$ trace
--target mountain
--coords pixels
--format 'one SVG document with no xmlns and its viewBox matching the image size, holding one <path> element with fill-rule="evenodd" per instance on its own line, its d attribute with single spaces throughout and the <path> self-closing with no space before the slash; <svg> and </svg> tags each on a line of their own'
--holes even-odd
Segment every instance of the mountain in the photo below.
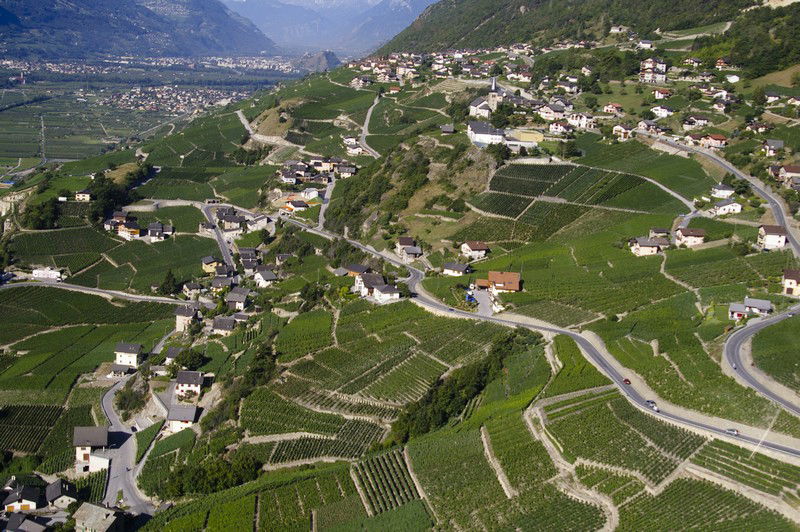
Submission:
<svg viewBox="0 0 800 532">
<path fill-rule="evenodd" d="M 325 51 L 314 54 L 306 54 L 298 61 L 296 66 L 301 70 L 312 72 L 322 72 L 332 70 L 342 63 L 332 51 Z"/>
<path fill-rule="evenodd" d="M 259 29 L 285 49 L 299 51 L 328 49 L 350 55 L 371 51 L 388 40 L 412 22 L 429 5 L 436 0 L 224 0 L 230 9 L 254 22 Z"/>
<path fill-rule="evenodd" d="M 15 56 L 56 58 L 89 57 L 103 54 L 124 55 L 159 55 L 194 56 L 216 54 L 239 54 L 276 53 L 275 44 L 249 21 L 229 10 L 217 0 L 35 0 L 0 0 L 0 41 L 6 55 Z"/>
<path fill-rule="evenodd" d="M 379 50 L 380 54 L 398 51 L 433 51 L 451 48 L 486 47 L 517 42 L 531 42 L 546 44 L 558 39 L 603 38 L 611 24 L 623 24 L 645 36 L 657 29 L 672 30 L 694 27 L 732 19 L 744 8 L 757 4 L 756 0 L 638 0 L 634 4 L 628 0 L 441 0 L 424 11 L 412 24 Z"/>
</svg>

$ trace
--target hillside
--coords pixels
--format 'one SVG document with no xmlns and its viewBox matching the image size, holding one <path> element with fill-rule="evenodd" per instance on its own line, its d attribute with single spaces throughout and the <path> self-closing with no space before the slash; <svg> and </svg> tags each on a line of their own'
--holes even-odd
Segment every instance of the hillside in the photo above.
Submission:
<svg viewBox="0 0 800 532">
<path fill-rule="evenodd" d="M 0 37 L 6 55 L 22 57 L 86 57 L 104 54 L 131 55 L 176 55 L 183 56 L 212 54 L 275 53 L 274 43 L 267 38 L 250 22 L 232 12 L 216 0 L 143 0 L 137 3 L 124 0 L 84 0 L 80 2 L 63 2 L 56 0 L 29 2 L 22 0 L 0 0 Z"/>
<path fill-rule="evenodd" d="M 443 0 L 425 10 L 415 22 L 377 52 L 381 54 L 399 51 L 431 51 L 457 47 L 485 47 L 518 42 L 540 41 L 548 44 L 554 40 L 570 38 L 599 38 L 607 35 L 610 24 L 620 24 L 630 27 L 644 36 L 656 30 L 677 30 L 731 19 L 743 8 L 754 4 L 754 0 L 744 0 L 696 2 L 689 0 L 646 0 L 636 3 L 636 9 L 631 9 L 630 3 L 623 0 L 561 0 L 556 2 L 540 0 Z"/>
</svg>

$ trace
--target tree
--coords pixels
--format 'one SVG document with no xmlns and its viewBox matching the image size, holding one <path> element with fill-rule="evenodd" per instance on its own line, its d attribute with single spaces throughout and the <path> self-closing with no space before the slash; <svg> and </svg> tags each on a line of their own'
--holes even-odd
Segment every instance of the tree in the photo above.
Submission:
<svg viewBox="0 0 800 532">
<path fill-rule="evenodd" d="M 764 87 L 758 87 L 753 91 L 752 97 L 754 105 L 761 106 L 766 105 L 767 101 Z"/>
<path fill-rule="evenodd" d="M 503 144 L 491 144 L 486 148 L 486 152 L 494 157 L 499 166 L 511 157 L 511 150 L 507 145 Z"/>
<path fill-rule="evenodd" d="M 180 285 L 176 279 L 173 273 L 170 268 L 167 272 L 164 279 L 158 289 L 158 292 L 163 295 L 171 295 L 177 293 L 180 289 Z"/>
<path fill-rule="evenodd" d="M 204 365 L 207 359 L 201 352 L 191 349 L 187 349 L 182 351 L 175 359 L 175 365 L 180 368 L 186 368 L 193 371 L 198 369 Z"/>
</svg>

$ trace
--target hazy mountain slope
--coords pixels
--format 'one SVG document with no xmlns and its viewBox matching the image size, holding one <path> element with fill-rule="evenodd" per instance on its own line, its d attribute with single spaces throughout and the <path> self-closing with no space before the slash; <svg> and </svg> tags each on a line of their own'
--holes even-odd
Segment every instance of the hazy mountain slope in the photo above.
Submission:
<svg viewBox="0 0 800 532">
<path fill-rule="evenodd" d="M 408 25 L 429 5 L 436 0 L 380 0 L 376 2 L 365 0 L 225 0 L 228 7 L 251 20 L 268 36 L 282 46 L 299 50 L 308 49 L 329 49 L 351 53 L 356 53 L 369 51 L 390 39 Z"/>
<path fill-rule="evenodd" d="M 629 0 L 441 0 L 424 11 L 416 21 L 381 49 L 381 53 L 405 50 L 431 51 L 453 47 L 477 47 L 540 39 L 543 43 L 562 38 L 593 38 L 605 35 L 610 24 L 624 24 L 644 34 L 657 29 L 680 29 L 731 19 L 739 13 L 743 7 L 753 5 L 755 0 L 641 0 L 634 2 Z"/>
<path fill-rule="evenodd" d="M 126 0 L 0 0 L 0 37 L 0 41 L 8 56 L 81 57 L 102 54 L 156 55 L 190 55 L 274 52 L 274 43 L 267 38 L 251 23 L 235 15 L 216 0 L 143 0 L 139 3 Z"/>
</svg>

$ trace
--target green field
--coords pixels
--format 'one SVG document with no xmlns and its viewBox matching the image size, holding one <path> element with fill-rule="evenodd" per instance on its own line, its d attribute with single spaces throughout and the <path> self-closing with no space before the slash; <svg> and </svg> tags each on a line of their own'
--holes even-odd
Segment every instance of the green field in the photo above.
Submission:
<svg viewBox="0 0 800 532">
<path fill-rule="evenodd" d="M 796 392 L 800 392 L 800 360 L 795 356 L 797 344 L 796 334 L 797 328 L 800 323 L 800 317 L 794 317 L 782 321 L 765 329 L 754 337 L 752 343 L 752 356 L 757 367 L 776 380 Z"/>
</svg>

